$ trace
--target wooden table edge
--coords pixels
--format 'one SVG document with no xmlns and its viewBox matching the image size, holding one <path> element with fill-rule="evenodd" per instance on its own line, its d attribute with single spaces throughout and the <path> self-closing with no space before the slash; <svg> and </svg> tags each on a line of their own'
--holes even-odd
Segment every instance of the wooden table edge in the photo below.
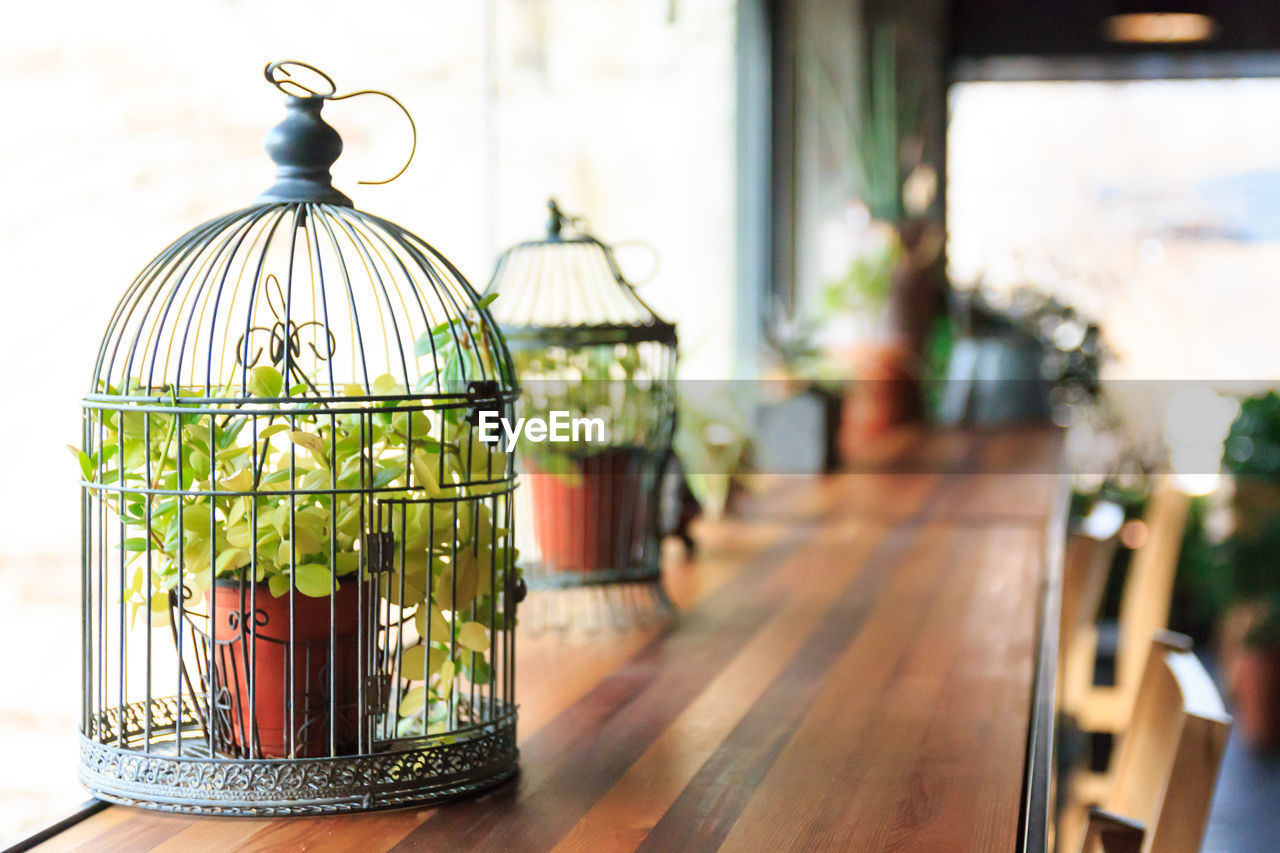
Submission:
<svg viewBox="0 0 1280 853">
<path fill-rule="evenodd" d="M 1059 476 L 1045 531 L 1045 551 L 1043 560 L 1036 657 L 1024 772 L 1023 795 L 1019 820 L 1018 853 L 1048 853 L 1051 834 L 1050 829 L 1054 808 L 1054 772 L 1057 668 L 1061 591 L 1061 580 L 1070 496 L 1068 477 L 1064 474 Z"/>
<path fill-rule="evenodd" d="M 109 807 L 112 803 L 91 797 L 71 811 L 40 826 L 18 838 L 9 841 L 1 853 L 21 853 L 32 849 L 52 839 L 65 830 Z"/>
</svg>

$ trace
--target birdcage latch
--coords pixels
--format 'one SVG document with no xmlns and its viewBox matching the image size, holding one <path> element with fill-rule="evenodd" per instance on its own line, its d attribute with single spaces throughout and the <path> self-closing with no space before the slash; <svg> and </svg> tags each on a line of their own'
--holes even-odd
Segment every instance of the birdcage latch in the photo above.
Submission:
<svg viewBox="0 0 1280 853">
<path fill-rule="evenodd" d="M 467 387 L 468 414 L 467 419 L 473 428 L 478 428 L 483 414 L 488 411 L 496 418 L 501 416 L 501 412 L 494 404 L 499 395 L 499 386 L 497 380 L 476 380 L 469 383 Z"/>
<path fill-rule="evenodd" d="M 366 534 L 368 569 L 369 573 L 389 573 L 394 569 L 395 539 L 394 533 L 390 531 L 374 531 Z"/>
</svg>

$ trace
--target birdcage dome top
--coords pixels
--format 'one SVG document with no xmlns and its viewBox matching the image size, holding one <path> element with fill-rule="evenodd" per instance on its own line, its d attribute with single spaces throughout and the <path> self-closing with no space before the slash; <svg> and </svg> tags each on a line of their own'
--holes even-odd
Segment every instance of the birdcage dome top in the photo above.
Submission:
<svg viewBox="0 0 1280 853">
<path fill-rule="evenodd" d="M 547 202 L 550 213 L 546 238 L 516 244 L 501 254 L 485 294 L 494 297 L 493 314 L 513 347 L 551 343 L 568 345 L 654 341 L 675 345 L 675 326 L 659 317 L 644 301 L 620 270 L 611 247 L 584 230 L 565 228 L 578 222 L 563 214 L 554 200 Z"/>
<path fill-rule="evenodd" d="M 271 366 L 284 380 L 278 396 L 369 398 L 423 396 L 444 398 L 465 395 L 481 382 L 488 396 L 514 396 L 516 384 L 503 336 L 480 297 L 454 265 L 431 245 L 401 226 L 357 209 L 331 184 L 328 170 L 343 148 L 338 133 L 319 116 L 325 97 L 288 95 L 286 119 L 268 135 L 266 148 L 277 165 L 276 182 L 251 206 L 211 220 L 185 233 L 144 267 L 114 311 L 103 337 L 88 398 L 127 398 L 137 402 L 175 397 L 224 402 L 271 395 L 253 386 L 255 367 Z"/>
</svg>

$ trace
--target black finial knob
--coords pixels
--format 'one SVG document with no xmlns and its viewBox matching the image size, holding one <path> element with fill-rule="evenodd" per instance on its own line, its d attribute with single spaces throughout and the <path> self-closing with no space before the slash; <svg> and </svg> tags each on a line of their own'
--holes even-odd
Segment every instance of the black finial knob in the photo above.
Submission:
<svg viewBox="0 0 1280 853">
<path fill-rule="evenodd" d="M 566 217 L 559 208 L 556 200 L 553 198 L 548 200 L 547 205 L 549 212 L 549 216 L 547 224 L 547 229 L 548 239 L 560 239 L 562 230 Z"/>
<path fill-rule="evenodd" d="M 257 198 L 257 203 L 298 202 L 324 203 L 353 207 L 353 202 L 348 197 L 333 187 L 329 169 L 341 154 L 343 145 L 340 135 L 320 117 L 325 98 L 321 97 L 301 97 L 289 96 L 286 101 L 286 118 L 267 134 L 265 148 L 277 167 L 275 184 Z"/>
</svg>

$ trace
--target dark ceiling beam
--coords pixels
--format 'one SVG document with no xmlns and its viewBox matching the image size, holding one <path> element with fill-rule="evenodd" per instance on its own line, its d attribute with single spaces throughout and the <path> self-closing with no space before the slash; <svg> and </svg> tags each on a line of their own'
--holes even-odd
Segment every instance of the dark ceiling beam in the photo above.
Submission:
<svg viewBox="0 0 1280 853">
<path fill-rule="evenodd" d="M 1050 57 L 1079 56 L 1118 57 L 1164 54 L 1174 56 L 1190 56 L 1206 53 L 1280 51 L 1280 2 L 1273 0 L 1092 0 L 953 0 L 950 21 L 952 59 L 968 59 L 1004 56 Z M 1146 12 L 1183 12 L 1209 15 L 1214 21 L 1214 35 L 1209 41 L 1180 44 L 1118 44 L 1107 39 L 1104 23 L 1110 16 Z"/>
</svg>

